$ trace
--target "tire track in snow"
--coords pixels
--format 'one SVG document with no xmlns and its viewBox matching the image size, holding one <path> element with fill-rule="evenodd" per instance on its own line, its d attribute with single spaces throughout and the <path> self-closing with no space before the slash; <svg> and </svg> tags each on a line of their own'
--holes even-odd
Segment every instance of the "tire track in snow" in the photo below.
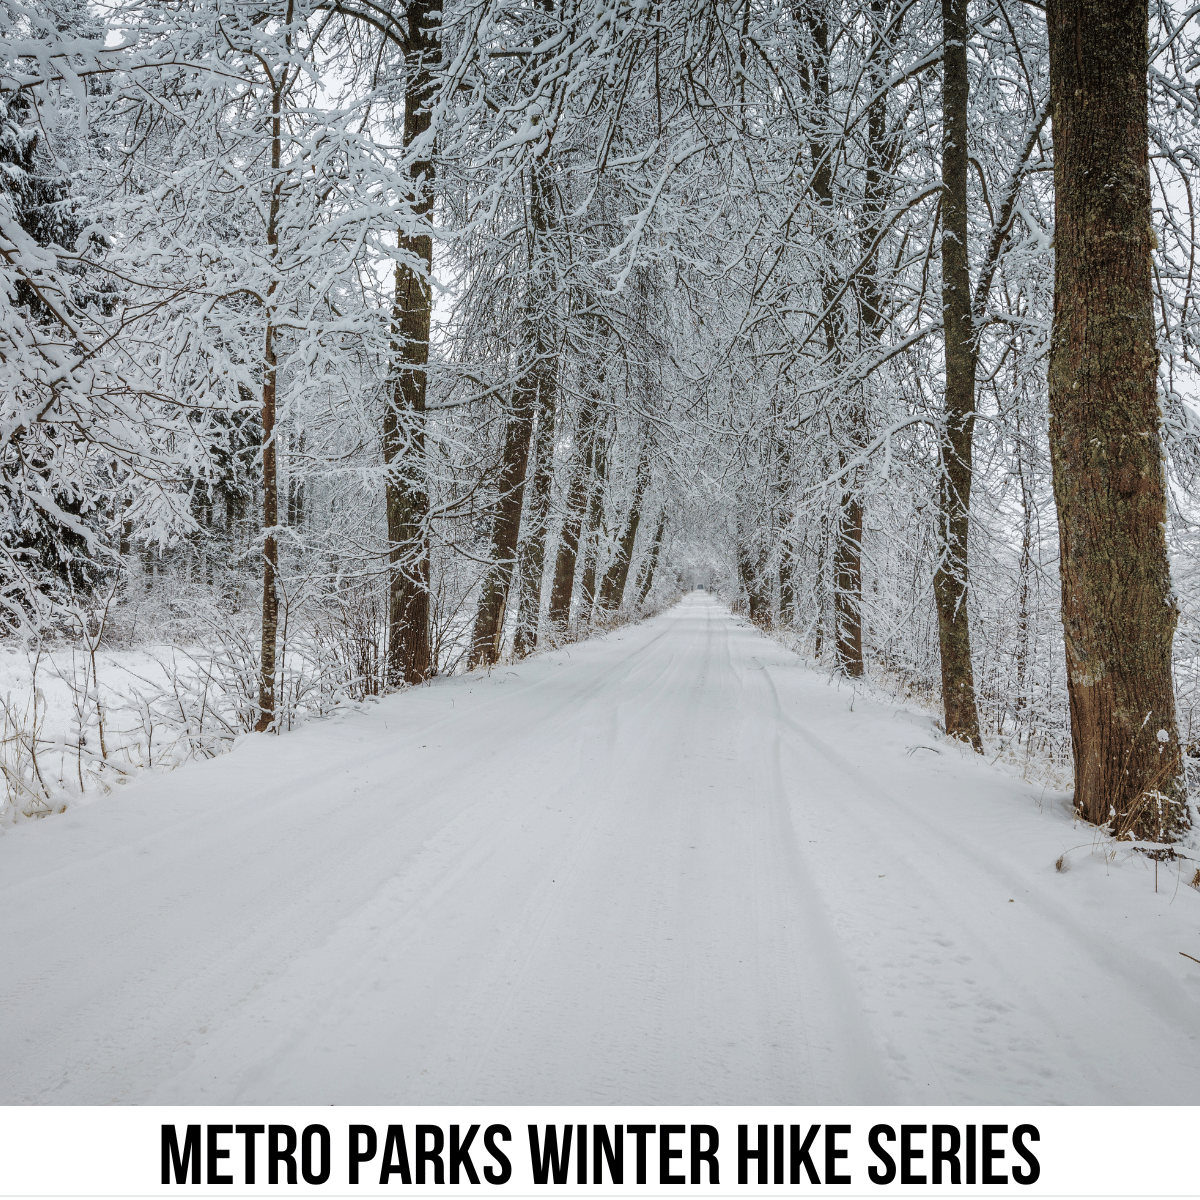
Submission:
<svg viewBox="0 0 1200 1200">
<path fill-rule="evenodd" d="M 523 969 L 513 970 L 513 963 L 529 962 L 537 951 L 541 937 L 530 934 L 549 923 L 553 915 L 553 897 L 562 893 L 567 870 L 563 857 L 577 857 L 586 841 L 586 828 L 577 826 L 538 865 L 538 884 L 532 876 L 524 881 L 526 889 L 545 894 L 522 895 L 517 905 L 522 913 L 510 916 L 502 953 L 491 956 L 500 962 L 501 984 L 510 1000 L 503 1001 L 500 1013 L 482 1014 L 482 1025 L 495 1029 L 521 994 Z M 435 853 L 423 874 L 436 873 L 436 882 L 427 882 L 428 891 L 412 901 L 413 906 L 436 912 L 439 900 L 450 891 L 449 882 L 461 876 L 460 863 L 497 856 L 480 850 L 481 844 L 496 832 L 519 825 L 560 799 L 540 794 L 513 808 L 495 802 L 494 797 L 478 802 L 450 823 L 455 827 L 482 826 L 446 860 Z M 551 725 L 565 733 L 577 726 L 587 727 L 592 722 L 581 717 L 590 702 L 646 670 L 646 652 L 672 629 L 658 631 L 648 642 L 628 647 L 628 653 L 600 672 L 599 680 L 589 674 L 586 686 L 574 688 L 569 709 L 557 704 L 550 718 Z M 261 1086 L 311 1032 L 312 1020 L 294 1012 L 290 1018 L 294 1027 L 246 1083 L 242 1099 L 258 1099 Z M 518 773 L 522 740 L 503 735 L 503 740 L 519 761 L 499 764 L 498 774 L 508 777 Z M 355 912 L 342 922 L 343 931 L 329 939 L 335 950 L 345 951 L 335 943 L 342 937 L 352 940 L 360 914 Z M 443 1103 L 461 1099 L 461 1094 L 448 1079 L 444 1086 L 453 1090 L 438 1094 Z M 370 939 L 356 953 L 366 968 L 374 949 Z M 555 741 L 554 729 L 544 726 L 536 731 L 539 738 Z M 311 1002 L 308 1007 L 319 1024 L 324 1003 Z M 528 727 L 532 722 L 528 708 L 523 708 L 518 723 Z M 420 928 L 409 928 L 407 944 L 421 937 Z M 246 1032 L 239 1039 L 245 1051 L 255 1039 Z M 353 997 L 341 1000 L 339 1009 L 353 1008 Z M 196 1084 L 192 1073 L 180 1083 L 186 1087 Z M 400 956 L 405 948 L 393 943 L 390 952 Z M 444 831 L 453 850 L 453 832 L 448 825 Z M 379 891 L 388 893 L 392 881 L 385 880 Z M 393 919 L 411 925 L 400 913 Z M 569 771 L 559 769 L 555 774 L 569 777 Z M 552 873 L 556 881 L 553 887 L 547 885 Z M 224 1049 L 221 1055 L 236 1057 Z"/>
<path fill-rule="evenodd" d="M 0 890 L 0 899 L 38 901 L 44 936 L 0 929 L 0 952 L 29 968 L 0 986 L 9 1011 L 44 1018 L 0 1030 L 8 1093 L 33 1102 L 96 1100 L 451 1103 L 455 1101 L 801 1103 L 864 1101 L 960 1099 L 1129 1099 L 1106 1086 L 1111 1056 L 1079 1027 L 1079 1002 L 1061 978 L 1038 983 L 1009 962 L 1029 933 L 1118 1004 L 1134 1001 L 1137 966 L 1114 972 L 1079 918 L 1043 888 L 1049 909 L 962 909 L 967 888 L 1005 904 L 1020 877 L 979 838 L 940 828 L 916 802 L 874 782 L 896 748 L 867 746 L 873 769 L 849 761 L 857 718 L 835 718 L 836 745 L 810 727 L 830 707 L 829 694 L 803 670 L 791 677 L 786 707 L 768 659 L 782 654 L 710 600 L 697 598 L 647 625 L 564 650 L 520 663 L 503 686 L 478 675 L 400 694 L 371 711 L 285 738 L 256 740 L 225 759 L 140 784 L 104 806 L 0 840 L 0 855 L 27 846 L 22 883 Z M 1162 1073 L 1159 1097 L 1188 1095 L 1180 1065 L 1146 1064 Z M 1172 1036 L 1174 1021 L 1135 1031 L 1135 1046 Z M 1036 1076 L 1039 1060 L 1050 1061 L 1059 1078 Z"/>
<path fill-rule="evenodd" d="M 784 711 L 768 667 L 761 672 L 770 688 L 778 723 L 797 733 L 843 777 L 859 791 L 869 811 L 860 815 L 850 836 L 862 855 L 865 842 L 875 847 L 874 861 L 887 865 L 887 874 L 893 877 L 899 868 L 906 875 L 902 890 L 912 904 L 912 896 L 921 896 L 928 905 L 922 912 L 920 940 L 944 943 L 947 950 L 951 945 L 940 925 L 948 921 L 967 944 L 977 944 L 981 931 L 955 917 L 953 899 L 934 886 L 929 877 L 929 870 L 916 868 L 900 848 L 905 840 L 894 830 L 885 833 L 880 822 L 891 822 L 891 815 L 873 800 L 880 797 L 898 805 L 884 788 L 866 782 L 839 754 L 832 757 L 824 753 L 824 743 Z M 1008 994 L 1015 988 L 1021 995 L 1027 1008 L 1036 1012 L 1047 1030 L 1060 1040 L 1069 1032 L 1033 991 L 1016 979 L 999 978 L 992 969 L 975 963 L 971 968 L 973 974 L 989 976 L 987 984 L 969 984 L 979 1003 L 987 1003 L 989 995 Z M 945 1080 L 937 1061 L 923 1041 L 914 1046 L 910 1031 L 906 1048 L 889 1041 L 889 1054 L 898 1068 L 915 1049 L 924 1055 L 928 1069 L 937 1079 L 945 1094 L 933 1098 L 950 1103 L 963 1101 Z M 1078 1064 L 1099 1092 L 1104 1082 L 1086 1057 L 1081 1057 Z M 890 905 L 880 905 L 879 923 L 886 928 Z M 845 789 L 826 788 L 826 795 L 837 794 L 844 801 Z M 970 961 L 956 965 L 969 967 Z"/>
<path fill-rule="evenodd" d="M 842 1056 L 838 1077 L 844 1092 L 838 1096 L 841 1103 L 894 1103 L 892 1084 L 882 1065 L 882 1057 L 860 1005 L 858 992 L 840 947 L 826 917 L 826 910 L 797 837 L 782 768 L 780 722 L 783 714 L 774 685 L 765 668 L 740 671 L 746 684 L 755 676 L 769 685 L 773 711 L 763 735 L 769 747 L 759 761 L 766 761 L 767 787 L 775 840 L 787 867 L 774 878 L 788 881 L 802 915 L 802 956 L 807 968 L 815 967 L 820 976 L 816 989 L 821 1004 L 837 1015 L 834 1031 Z M 812 980 L 811 969 L 806 971 L 806 984 Z"/>
<path fill-rule="evenodd" d="M 876 847 L 876 859 L 892 877 L 899 867 L 905 874 L 905 894 L 924 898 L 924 919 L 956 929 L 955 943 L 972 948 L 962 965 L 975 979 L 969 985 L 976 1011 L 1009 1034 L 976 1035 L 978 1048 L 993 1040 L 999 1051 L 1024 1061 L 1025 1077 L 1012 1081 L 1014 1101 L 1039 1095 L 1050 1102 L 1079 1102 L 1079 1085 L 1046 1065 L 1048 1060 L 1071 1058 L 1074 1075 L 1088 1080 L 1090 1098 L 1115 1097 L 1116 1079 L 1099 1055 L 1078 1007 L 1068 1003 L 1053 1008 L 1020 967 L 1024 956 L 1018 930 L 1003 932 L 1001 945 L 980 944 L 988 931 L 962 917 L 962 880 L 942 862 L 927 861 L 919 868 L 910 858 L 923 839 L 939 843 L 957 860 L 990 877 L 1004 895 L 1030 896 L 1031 884 L 926 816 L 862 770 L 784 709 L 769 669 L 763 669 L 780 722 L 796 734 L 850 786 L 841 793 L 858 796 L 855 828 L 842 833 L 862 851 L 864 841 Z M 1135 1008 L 1147 991 L 1147 978 L 1157 976 L 1155 1007 L 1175 1025 L 1171 1035 L 1196 1040 L 1188 1021 L 1195 1013 L 1178 984 L 1157 963 L 1126 964 L 1117 951 L 1073 917 L 1061 903 L 1040 889 L 1034 892 L 1038 919 L 1057 927 L 1062 957 L 1053 965 L 1058 973 L 1082 952 L 1128 996 L 1118 1009 Z M 969 1090 L 978 1082 L 969 1058 L 959 1055 L 957 1084 L 945 1084 L 947 1102 L 977 1102 L 981 1097 Z M 934 928 L 914 934 L 909 920 L 903 930 L 911 945 L 953 947 L 947 935 Z M 946 1056 L 930 1047 L 945 1041 L 946 1023 L 921 1046 L 935 1075 Z M 941 955 L 930 977 L 939 982 L 954 971 L 950 955 Z M 1021 1013 L 1035 1017 L 1037 1036 L 1020 1028 Z M 1079 969 L 1079 978 L 1095 980 L 1094 969 Z M 892 1052 L 900 1066 L 906 1052 L 893 1045 Z M 1150 1082 L 1147 1098 L 1163 1094 Z M 993 1082 L 984 1099 L 998 1099 Z M 879 921 L 886 924 L 890 915 L 880 907 Z M 930 998 L 926 992 L 920 1001 L 927 1010 Z M 913 828 L 920 828 L 922 838 L 913 838 Z"/>
</svg>

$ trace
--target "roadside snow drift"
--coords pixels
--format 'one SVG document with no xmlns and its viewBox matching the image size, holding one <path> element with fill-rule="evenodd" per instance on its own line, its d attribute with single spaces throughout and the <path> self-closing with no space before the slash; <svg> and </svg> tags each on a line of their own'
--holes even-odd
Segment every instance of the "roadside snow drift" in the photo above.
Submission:
<svg viewBox="0 0 1200 1200">
<path fill-rule="evenodd" d="M 1200 898 L 1174 864 L 1155 865 L 1121 850 L 1111 862 L 1090 829 L 1072 824 L 1065 798 L 1005 775 L 938 736 L 929 716 L 873 701 L 813 671 L 701 593 L 653 621 L 487 674 L 443 680 L 281 738 L 252 736 L 228 756 L 139 781 L 104 801 L 10 830 L 0 838 L 1 1098 L 5 1103 L 1193 1103 L 1200 1099 L 1200 967 L 1179 952 L 1200 956 Z"/>
</svg>

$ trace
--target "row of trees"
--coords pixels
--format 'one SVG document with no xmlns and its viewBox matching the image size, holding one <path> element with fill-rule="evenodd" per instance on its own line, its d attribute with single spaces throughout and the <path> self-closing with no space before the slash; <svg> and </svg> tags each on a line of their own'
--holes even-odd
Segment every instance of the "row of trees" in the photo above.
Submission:
<svg viewBox="0 0 1200 1200">
<path fill-rule="evenodd" d="M 753 619 L 782 624 L 846 677 L 888 672 L 940 691 L 947 731 L 980 750 L 985 735 L 1034 743 L 1067 708 L 1078 805 L 1085 817 L 1158 842 L 1177 838 L 1189 821 L 1171 665 L 1177 610 L 1167 555 L 1187 542 L 1195 439 L 1185 395 L 1192 373 L 1196 29 L 1168 4 L 1003 0 L 200 0 L 94 6 L 0 0 L 3 304 L 3 599 L 13 627 L 45 625 L 72 600 L 127 572 L 134 546 L 203 562 L 210 591 L 230 587 L 214 561 L 257 573 L 262 585 L 258 728 L 277 725 L 280 627 L 302 592 L 315 603 L 346 586 L 382 589 L 386 631 L 381 683 L 419 682 L 457 659 L 482 667 L 648 598 L 658 582 L 712 579 L 742 593 Z M 1060 554 L 1061 619 L 1048 601 Z"/>
</svg>

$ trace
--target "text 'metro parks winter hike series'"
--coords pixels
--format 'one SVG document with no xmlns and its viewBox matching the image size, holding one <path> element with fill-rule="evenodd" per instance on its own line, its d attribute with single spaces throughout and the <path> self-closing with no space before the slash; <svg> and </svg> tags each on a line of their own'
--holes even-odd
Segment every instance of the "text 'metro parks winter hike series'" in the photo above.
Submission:
<svg viewBox="0 0 1200 1200">
<path fill-rule="evenodd" d="M 841 1123 L 864 1188 L 960 1169 L 965 1187 L 1065 1188 L 1038 1106 L 1200 1104 L 1200 16 L 1174 0 L 243 0 L 0 0 L 0 1010 L 0 1100 L 11 1106 L 778 1106 L 781 1116 L 756 1118 L 663 1114 L 642 1151 L 657 1187 L 716 1166 L 733 1189 L 740 1165 L 798 1187 L 841 1171 Z M 633 1178 L 638 1117 L 479 1117 L 471 1169 L 570 1175 L 622 1153 Z M 335 1168 L 399 1186 L 434 1166 L 434 1143 L 380 1110 L 331 1124 Z M 180 1179 L 224 1173 L 214 1115 L 164 1118 L 163 1160 Z M 275 1172 L 320 1175 L 320 1130 L 278 1110 Z M 435 1114 L 443 1165 L 462 1171 L 470 1120 Z M 130 1195 L 159 1187 L 157 1123 L 147 1171 Z M 898 1106 L 946 1106 L 943 1124 Z"/>
</svg>

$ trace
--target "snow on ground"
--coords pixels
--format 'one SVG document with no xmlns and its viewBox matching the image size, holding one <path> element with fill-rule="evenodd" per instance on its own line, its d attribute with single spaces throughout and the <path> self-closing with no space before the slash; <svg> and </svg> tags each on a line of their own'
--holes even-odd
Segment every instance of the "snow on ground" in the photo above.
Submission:
<svg viewBox="0 0 1200 1200">
<path fill-rule="evenodd" d="M 28 700 L 35 685 L 38 692 L 38 740 L 41 768 L 50 787 L 65 794 L 53 797 L 56 804 L 67 799 L 73 804 L 88 803 L 103 794 L 92 785 L 81 795 L 75 786 L 80 766 L 86 775 L 100 757 L 94 705 L 88 700 L 92 666 L 85 648 L 59 647 L 36 654 L 10 646 L 0 647 L 0 696 L 26 727 L 31 724 L 32 710 Z M 138 690 L 152 695 L 169 680 L 168 667 L 175 661 L 186 672 L 191 665 L 188 650 L 165 645 L 128 649 L 99 649 L 96 656 L 97 693 L 106 713 L 107 743 L 119 762 L 131 768 L 147 764 L 146 736 L 130 695 Z M 157 765 L 156 750 L 170 761 L 180 761 L 184 756 L 168 753 L 178 733 L 157 727 L 158 743 L 149 745 L 149 765 Z M 82 720 L 85 744 L 78 746 Z"/>
<path fill-rule="evenodd" d="M 104 801 L 11 829 L 0 840 L 0 1012 L 0 1100 L 6 1103 L 1193 1103 L 1200 1099 L 1200 967 L 1178 953 L 1200 954 L 1200 897 L 1168 863 L 1155 867 L 1123 851 L 1112 862 L 1068 813 L 1064 798 L 1003 775 L 939 737 L 929 716 L 853 695 L 698 593 L 655 620 L 492 672 L 438 681 L 279 738 L 249 736 L 229 755 L 135 782 Z"/>
<path fill-rule="evenodd" d="M 86 688 L 90 680 L 90 667 L 86 650 L 61 648 L 45 652 L 39 657 L 8 644 L 0 647 L 0 694 L 22 711 L 34 677 L 45 700 L 44 736 L 50 738 L 71 737 L 77 717 L 75 706 L 78 691 Z M 100 649 L 97 654 L 97 666 L 102 698 L 107 703 L 123 700 L 130 683 L 142 677 L 160 674 L 159 659 L 171 653 L 168 646 L 131 650 Z"/>
</svg>

